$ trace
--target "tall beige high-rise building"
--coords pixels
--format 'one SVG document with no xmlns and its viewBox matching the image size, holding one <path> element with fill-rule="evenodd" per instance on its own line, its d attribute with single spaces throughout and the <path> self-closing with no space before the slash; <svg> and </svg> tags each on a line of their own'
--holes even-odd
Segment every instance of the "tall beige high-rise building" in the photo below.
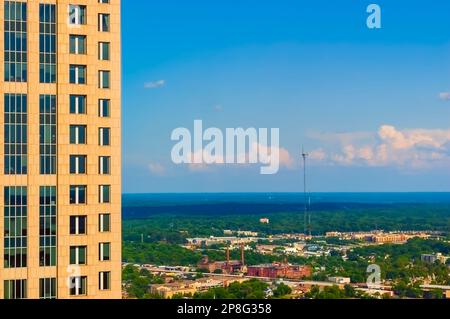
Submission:
<svg viewBox="0 0 450 319">
<path fill-rule="evenodd" d="M 3 260 L 0 266 L 0 299 L 37 298 L 121 298 L 121 75 L 120 0 L 0 0 L 0 123 L 0 254 Z"/>
</svg>

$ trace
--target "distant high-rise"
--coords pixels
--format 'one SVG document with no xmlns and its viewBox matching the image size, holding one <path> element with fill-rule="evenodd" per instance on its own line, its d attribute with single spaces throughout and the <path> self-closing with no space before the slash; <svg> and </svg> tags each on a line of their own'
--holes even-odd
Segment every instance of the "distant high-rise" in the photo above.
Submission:
<svg viewBox="0 0 450 319">
<path fill-rule="evenodd" d="M 0 253 L 4 259 L 0 266 L 0 299 L 45 298 L 121 298 L 121 77 L 120 0 L 42 0 L 14 1 L 0 0 L 0 16 L 4 19 L 0 25 L 0 144 L 0 230 Z"/>
</svg>

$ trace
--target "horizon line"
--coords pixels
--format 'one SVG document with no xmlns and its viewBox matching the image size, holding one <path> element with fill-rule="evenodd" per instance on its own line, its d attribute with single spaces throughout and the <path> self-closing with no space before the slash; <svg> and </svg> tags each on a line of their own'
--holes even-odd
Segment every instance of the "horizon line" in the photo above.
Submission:
<svg viewBox="0 0 450 319">
<path fill-rule="evenodd" d="M 241 192 L 123 192 L 122 195 L 138 195 L 153 194 L 160 195 L 183 194 L 242 194 L 303 194 L 303 191 L 288 192 L 290 191 L 282 192 L 270 192 L 272 191 L 262 192 L 243 191 Z M 450 191 L 339 191 L 321 191 L 317 192 L 309 192 L 309 194 L 450 194 Z"/>
</svg>

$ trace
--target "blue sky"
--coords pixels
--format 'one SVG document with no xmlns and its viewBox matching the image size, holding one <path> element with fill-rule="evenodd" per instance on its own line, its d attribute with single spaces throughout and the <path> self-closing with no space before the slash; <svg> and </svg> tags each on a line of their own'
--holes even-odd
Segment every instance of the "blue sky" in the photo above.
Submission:
<svg viewBox="0 0 450 319">
<path fill-rule="evenodd" d="M 310 166 L 310 191 L 450 191 L 450 2 L 446 0 L 422 1 L 387 0 L 328 0 L 304 1 L 202 0 L 126 1 L 122 2 L 123 54 L 123 148 L 124 192 L 231 192 L 302 191 L 299 157 L 302 144 L 311 153 Z M 201 119 L 206 127 L 231 128 L 239 127 L 280 128 L 280 146 L 289 153 L 290 163 L 282 166 L 279 173 L 273 176 L 259 175 L 259 165 L 215 165 L 201 169 L 173 165 L 170 156 L 174 143 L 170 138 L 171 132 L 178 127 L 192 128 L 195 119 Z M 382 10 L 382 30 L 369 30 L 366 25 L 366 7 L 373 2 L 379 4 Z"/>
</svg>

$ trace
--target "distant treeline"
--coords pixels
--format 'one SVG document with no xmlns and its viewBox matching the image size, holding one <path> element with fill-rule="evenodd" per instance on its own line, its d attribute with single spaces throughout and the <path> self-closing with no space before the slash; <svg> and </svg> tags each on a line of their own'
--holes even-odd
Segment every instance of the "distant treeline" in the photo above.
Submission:
<svg viewBox="0 0 450 319">
<path fill-rule="evenodd" d="M 123 218 L 128 219 L 145 218 L 163 214 L 179 215 L 230 215 L 253 214 L 268 214 L 282 212 L 304 212 L 304 205 L 302 202 L 294 203 L 235 203 L 232 202 L 228 203 L 198 204 L 179 204 L 175 205 L 145 206 L 123 206 Z M 315 203 L 310 206 L 310 211 L 329 211 L 353 209 L 381 209 L 393 206 L 387 204 L 347 203 Z M 422 204 L 413 204 L 415 206 Z"/>
<path fill-rule="evenodd" d="M 284 233 L 296 233 L 303 232 L 304 228 L 303 208 L 297 205 L 285 204 L 275 205 L 222 204 L 218 205 L 188 205 L 152 207 L 123 207 L 124 225 L 124 240 L 139 241 L 144 237 L 144 242 L 158 242 L 183 243 L 187 237 L 208 236 L 222 236 L 224 229 L 257 231 L 264 235 Z M 317 235 L 323 234 L 328 231 L 367 231 L 375 229 L 383 229 L 387 231 L 398 230 L 430 230 L 446 232 L 450 232 L 450 204 L 405 204 L 383 205 L 361 204 L 339 204 L 318 204 L 311 207 L 313 233 Z M 260 217 L 266 217 L 270 219 L 270 224 L 266 225 L 259 222 Z"/>
</svg>

